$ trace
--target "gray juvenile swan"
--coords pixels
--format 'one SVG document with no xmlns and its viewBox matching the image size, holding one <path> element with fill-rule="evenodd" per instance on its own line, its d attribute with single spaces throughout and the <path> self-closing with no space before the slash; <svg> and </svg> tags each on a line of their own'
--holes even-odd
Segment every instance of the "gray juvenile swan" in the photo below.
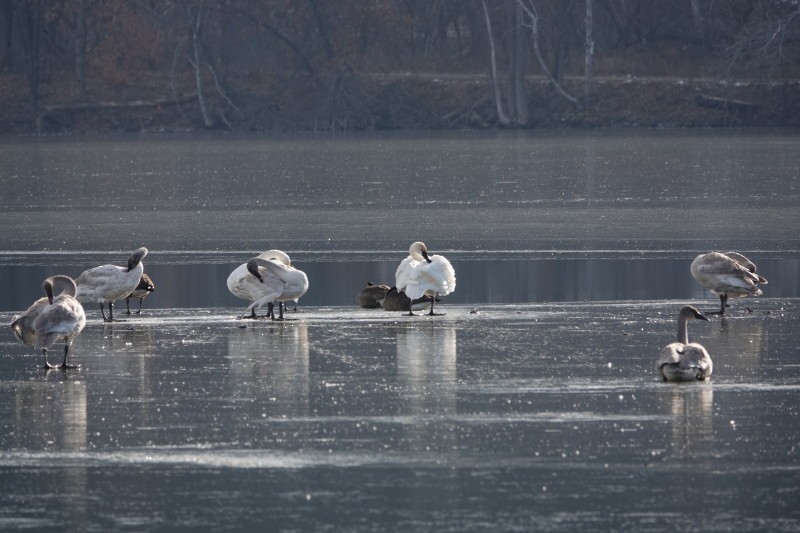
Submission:
<svg viewBox="0 0 800 533">
<path fill-rule="evenodd" d="M 728 297 L 760 296 L 762 292 L 756 285 L 761 284 L 767 284 L 767 280 L 756 273 L 756 267 L 754 263 L 738 252 L 711 252 L 698 255 L 691 264 L 690 270 L 693 277 L 699 284 L 708 289 L 720 297 L 720 311 L 708 313 L 725 316 Z"/>
<path fill-rule="evenodd" d="M 438 295 L 445 296 L 453 292 L 456 286 L 456 279 L 454 269 L 450 263 L 444 256 L 429 254 L 425 244 L 421 242 L 413 242 L 409 249 L 409 256 L 402 261 L 395 272 L 397 291 L 403 291 L 412 300 L 420 298 L 425 294 L 434 298 Z M 429 315 L 435 315 L 432 299 Z M 413 312 L 410 307 L 408 315 L 413 316 Z"/>
<path fill-rule="evenodd" d="M 143 299 L 147 297 L 152 292 L 155 290 L 155 286 L 151 278 L 146 273 L 142 273 L 140 280 L 137 286 L 126 298 L 126 311 L 129 316 L 131 313 L 129 306 L 129 300 L 132 298 L 139 300 L 139 308 L 136 314 L 141 314 Z"/>
<path fill-rule="evenodd" d="M 709 321 L 692 306 L 685 306 L 679 311 L 678 320 L 677 341 L 666 346 L 660 351 L 656 366 L 661 377 L 666 381 L 687 381 L 706 380 L 711 376 L 713 368 L 712 361 L 706 349 L 698 343 L 689 343 L 688 336 L 688 321 L 695 319 Z"/>
<path fill-rule="evenodd" d="M 140 247 L 130 255 L 126 267 L 111 265 L 103 265 L 86 270 L 75 280 L 78 287 L 77 299 L 81 302 L 94 302 L 99 303 L 102 317 L 105 322 L 113 322 L 113 302 L 128 297 L 137 287 L 143 273 L 143 265 L 141 261 L 149 253 L 146 247 Z M 109 304 L 109 317 L 105 316 L 104 307 L 105 302 Z"/>
<path fill-rule="evenodd" d="M 47 361 L 47 351 L 58 339 L 65 339 L 64 358 L 60 368 L 64 369 L 76 367 L 67 364 L 69 349 L 75 337 L 82 331 L 86 322 L 84 310 L 80 303 L 74 297 L 77 291 L 75 282 L 67 276 L 59 275 L 45 279 L 42 286 L 46 294 L 46 298 L 40 298 L 19 317 L 15 317 L 11 324 L 11 328 L 16 336 L 25 344 L 32 345 L 38 350 L 42 350 L 44 357 L 44 369 L 56 368 Z M 54 297 L 54 290 L 60 290 L 59 294 Z"/>
<path fill-rule="evenodd" d="M 15 315 L 9 325 L 16 338 L 25 345 L 33 347 L 35 344 L 36 335 L 33 325 L 35 320 L 44 308 L 50 304 L 49 299 L 45 296 L 36 300 L 26 311 L 19 315 Z M 66 292 L 74 297 L 75 295 L 75 282 L 67 276 L 57 275 L 50 278 L 53 288 L 53 292 L 60 294 Z"/>
</svg>

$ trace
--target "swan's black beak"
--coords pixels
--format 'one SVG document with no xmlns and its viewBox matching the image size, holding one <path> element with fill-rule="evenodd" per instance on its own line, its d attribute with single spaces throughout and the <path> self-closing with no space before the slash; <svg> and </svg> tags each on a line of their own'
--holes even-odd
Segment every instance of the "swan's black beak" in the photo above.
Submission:
<svg viewBox="0 0 800 533">
<path fill-rule="evenodd" d="M 421 252 L 422 255 L 428 263 L 431 263 L 432 261 L 428 256 L 427 250 L 424 250 L 424 248 Z"/>
<path fill-rule="evenodd" d="M 699 320 L 708 321 L 710 320 L 705 316 L 698 312 L 695 313 L 695 318 Z"/>
</svg>

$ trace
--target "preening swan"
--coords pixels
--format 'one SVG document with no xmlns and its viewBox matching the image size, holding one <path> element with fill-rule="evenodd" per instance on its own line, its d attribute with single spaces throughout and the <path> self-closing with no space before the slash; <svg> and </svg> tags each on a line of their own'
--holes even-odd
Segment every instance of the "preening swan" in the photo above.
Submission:
<svg viewBox="0 0 800 533">
<path fill-rule="evenodd" d="M 43 283 L 42 287 L 46 294 L 46 298 L 40 298 L 29 307 L 22 315 L 15 317 L 10 326 L 16 337 L 25 344 L 32 346 L 43 351 L 44 359 L 44 368 L 55 368 L 47 362 L 47 351 L 58 339 L 65 339 L 64 359 L 60 368 L 64 369 L 75 367 L 67 364 L 67 360 L 69 349 L 74 339 L 84 327 L 86 322 L 84 310 L 80 303 L 74 297 L 77 291 L 75 283 L 69 276 L 58 275 L 47 278 Z M 60 293 L 54 296 L 56 290 Z"/>
<path fill-rule="evenodd" d="M 16 338 L 24 344 L 33 347 L 35 344 L 35 337 L 34 322 L 44 308 L 51 303 L 46 296 L 37 300 L 24 312 L 20 315 L 15 315 L 9 325 Z M 67 276 L 58 275 L 50 278 L 52 285 L 54 294 L 58 292 L 57 296 L 64 293 L 75 296 L 75 282 Z"/>
<path fill-rule="evenodd" d="M 356 301 L 359 306 L 363 308 L 378 308 L 382 307 L 383 302 L 390 288 L 388 285 L 376 285 L 370 282 L 357 293 Z"/>
<path fill-rule="evenodd" d="M 136 288 L 126 298 L 126 311 L 129 316 L 131 313 L 129 306 L 129 300 L 132 298 L 139 300 L 139 308 L 136 314 L 141 314 L 143 299 L 147 297 L 152 292 L 155 290 L 155 286 L 151 278 L 146 273 L 142 273 L 140 280 Z"/>
<path fill-rule="evenodd" d="M 250 305 L 246 308 L 241 318 L 256 318 L 255 309 L 267 304 L 268 308 L 267 316 L 283 321 L 284 301 L 295 300 L 302 296 L 308 290 L 308 279 L 304 272 L 298 270 L 291 265 L 288 255 L 278 250 L 271 250 L 251 259 L 246 263 L 238 267 L 228 276 L 227 285 L 231 293 L 240 298 L 250 301 Z M 275 317 L 273 310 L 273 300 L 279 301 L 279 318 Z M 250 315 L 246 316 L 249 311 Z"/>
<path fill-rule="evenodd" d="M 756 285 L 761 284 L 767 284 L 767 280 L 756 273 L 756 265 L 740 253 L 734 252 L 721 253 L 717 252 L 711 252 L 696 256 L 690 267 L 692 276 L 700 285 L 720 296 L 721 311 L 709 313 L 725 315 L 728 297 L 760 296 L 762 292 Z"/>
<path fill-rule="evenodd" d="M 83 272 L 76 280 L 78 291 L 76 298 L 81 302 L 95 302 L 99 303 L 102 317 L 104 321 L 109 322 L 113 321 L 113 307 L 114 301 L 125 298 L 136 289 L 143 273 L 142 259 L 149 253 L 146 247 L 140 247 L 130 255 L 126 268 L 114 265 L 104 265 L 92 268 Z M 104 303 L 109 303 L 109 316 L 105 317 Z"/>
<path fill-rule="evenodd" d="M 391 287 L 387 293 L 382 303 L 383 309 L 387 311 L 404 311 L 409 309 L 409 303 L 412 311 L 418 311 L 426 309 L 430 307 L 432 298 L 426 295 L 412 301 L 404 292 L 398 291 L 396 287 Z"/>
<path fill-rule="evenodd" d="M 695 319 L 709 321 L 692 306 L 684 306 L 678 314 L 677 342 L 672 343 L 663 348 L 659 354 L 658 360 L 656 365 L 660 375 L 666 381 L 686 381 L 705 380 L 711 376 L 713 368 L 712 360 L 704 347 L 697 343 L 689 343 L 688 336 L 688 321 Z"/>
<path fill-rule="evenodd" d="M 420 242 L 413 242 L 409 249 L 409 256 L 402 261 L 396 270 L 396 286 L 398 291 L 403 291 L 412 301 L 426 295 L 430 296 L 435 299 L 437 295 L 446 296 L 455 290 L 456 282 L 454 269 L 450 263 L 444 256 L 429 254 L 424 243 Z M 434 315 L 434 307 L 432 299 L 429 315 Z M 409 308 L 409 315 L 413 316 L 413 311 Z"/>
</svg>

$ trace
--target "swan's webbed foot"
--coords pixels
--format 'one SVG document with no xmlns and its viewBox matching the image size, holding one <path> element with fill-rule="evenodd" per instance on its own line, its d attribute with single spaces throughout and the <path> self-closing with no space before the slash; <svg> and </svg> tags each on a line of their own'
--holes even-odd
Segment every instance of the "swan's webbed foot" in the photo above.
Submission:
<svg viewBox="0 0 800 533">
<path fill-rule="evenodd" d="M 47 350 L 43 348 L 44 362 L 43 366 L 38 367 L 45 370 L 47 370 L 57 368 L 56 366 L 49 363 L 47 359 Z"/>
<path fill-rule="evenodd" d="M 447 314 L 445 313 L 435 313 L 431 310 L 428 314 L 427 312 L 427 316 L 444 316 Z"/>
<path fill-rule="evenodd" d="M 63 363 L 57 367 L 62 370 L 73 369 L 75 369 L 79 368 L 79 365 L 75 365 Z M 56 368 L 56 367 L 54 367 L 52 368 Z"/>
</svg>

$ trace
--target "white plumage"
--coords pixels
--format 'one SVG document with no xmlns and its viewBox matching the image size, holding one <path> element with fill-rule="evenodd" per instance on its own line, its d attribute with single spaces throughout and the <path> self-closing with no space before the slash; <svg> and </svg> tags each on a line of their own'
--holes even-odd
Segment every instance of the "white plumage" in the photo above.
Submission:
<svg viewBox="0 0 800 533">
<path fill-rule="evenodd" d="M 64 339 L 65 343 L 64 358 L 61 368 L 75 368 L 67 364 L 67 360 L 69 349 L 74 339 L 83 329 L 86 321 L 83 307 L 74 297 L 77 291 L 75 282 L 67 276 L 57 275 L 46 279 L 42 286 L 47 296 L 36 301 L 20 316 L 15 316 L 10 326 L 16 337 L 25 344 L 42 350 L 44 355 L 44 368 L 54 368 L 47 362 L 47 349 L 60 339 Z M 59 291 L 58 295 L 54 296 L 54 291 Z"/>
<path fill-rule="evenodd" d="M 756 273 L 756 267 L 754 263 L 738 252 L 711 252 L 697 256 L 692 263 L 690 269 L 692 275 L 697 282 L 720 297 L 721 308 L 719 312 L 709 313 L 725 315 L 728 297 L 760 296 L 762 292 L 756 285 L 761 284 L 767 284 L 767 280 Z"/>
<path fill-rule="evenodd" d="M 283 302 L 300 298 L 308 290 L 308 280 L 305 273 L 293 267 L 287 254 L 279 250 L 271 250 L 251 259 L 246 263 L 239 266 L 230 274 L 227 280 L 227 285 L 231 293 L 240 298 L 251 302 L 243 313 L 242 318 L 256 318 L 255 310 L 267 303 L 268 307 L 267 317 L 283 320 Z M 275 317 L 273 311 L 273 303 L 276 299 L 279 303 L 279 318 Z"/>
<path fill-rule="evenodd" d="M 413 242 L 409 249 L 409 256 L 402 261 L 396 270 L 396 289 L 405 293 L 413 301 L 425 295 L 434 298 L 438 295 L 445 296 L 453 292 L 456 286 L 455 272 L 451 264 L 444 256 L 429 254 L 424 243 L 420 242 Z M 434 316 L 433 300 L 431 300 L 431 309 L 429 314 Z M 414 315 L 410 308 L 409 314 Z"/>
<path fill-rule="evenodd" d="M 678 321 L 677 341 L 666 346 L 660 351 L 656 366 L 662 378 L 666 381 L 685 381 L 706 380 L 711 376 L 713 369 L 712 361 L 706 349 L 698 343 L 690 343 L 688 339 L 688 321 L 694 319 L 709 321 L 692 306 L 685 306 L 679 312 Z"/>
<path fill-rule="evenodd" d="M 142 261 L 148 252 L 147 248 L 141 247 L 134 251 L 130 256 L 126 267 L 111 265 L 103 265 L 84 271 L 76 280 L 78 291 L 76 298 L 81 302 L 94 302 L 99 303 L 102 317 L 104 321 L 113 321 L 113 303 L 117 300 L 124 299 L 134 291 L 138 285 L 143 272 L 143 266 Z M 109 303 L 109 317 L 104 316 L 104 303 Z"/>
</svg>

